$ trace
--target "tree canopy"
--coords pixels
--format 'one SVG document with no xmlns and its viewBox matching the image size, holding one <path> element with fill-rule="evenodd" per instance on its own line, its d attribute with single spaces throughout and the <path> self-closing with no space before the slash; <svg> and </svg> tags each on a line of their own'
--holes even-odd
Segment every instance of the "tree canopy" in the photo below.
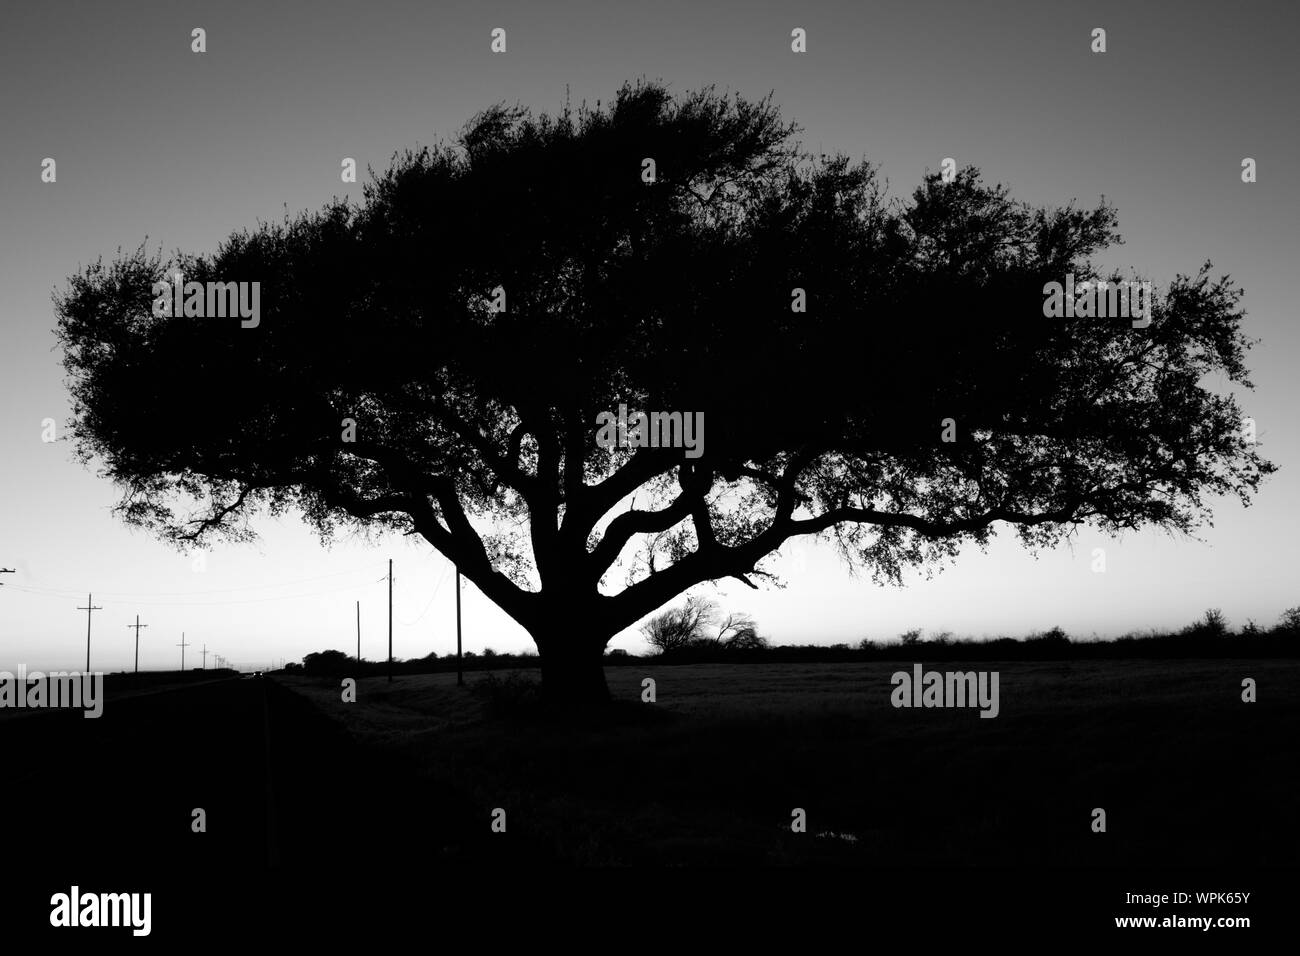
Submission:
<svg viewBox="0 0 1300 956">
<path fill-rule="evenodd" d="M 419 533 L 536 638 L 550 685 L 596 668 L 606 640 L 695 585 L 732 576 L 753 584 L 785 541 L 810 534 L 834 541 L 846 560 L 885 581 L 946 558 L 1008 524 L 1031 548 L 1050 545 L 1084 522 L 1110 532 L 1150 525 L 1188 534 L 1209 518 L 1214 496 L 1249 498 L 1272 467 L 1241 434 L 1242 412 L 1227 385 L 1249 387 L 1239 288 L 1206 264 L 1157 291 L 1147 327 L 1110 319 L 1045 316 L 1047 283 L 1103 279 L 1093 258 L 1120 240 L 1114 208 L 1031 208 L 968 167 L 949 180 L 931 173 L 908 198 L 889 198 L 868 162 L 806 152 L 773 103 L 706 90 L 674 96 L 660 82 L 626 84 L 611 102 L 538 116 L 520 107 L 495 106 L 473 117 L 455 141 L 403 153 L 366 185 L 361 202 L 335 199 L 319 210 L 233 234 L 209 254 L 131 252 L 85 267 L 55 299 L 79 450 L 123 489 L 120 516 L 183 546 L 251 536 L 250 514 L 296 508 L 326 538 L 341 528 Z M 190 282 L 261 282 L 261 322 L 154 315 L 153 286 L 179 272 Z M 596 441 L 598 415 L 627 408 L 698 413 L 707 427 L 698 458 L 679 447 L 606 447 Z"/>
</svg>

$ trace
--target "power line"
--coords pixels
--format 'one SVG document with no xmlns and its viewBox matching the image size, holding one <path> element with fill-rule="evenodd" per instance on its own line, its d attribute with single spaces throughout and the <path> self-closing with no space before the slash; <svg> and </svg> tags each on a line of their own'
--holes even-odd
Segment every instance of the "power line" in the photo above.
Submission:
<svg viewBox="0 0 1300 956">
<path fill-rule="evenodd" d="M 264 603 L 339 594 L 370 586 L 368 583 L 288 595 L 281 595 L 263 598 L 237 599 L 220 601 L 188 602 L 109 600 L 109 605 L 129 605 L 149 607 L 220 607 L 256 603 Z M 19 585 L 13 585 L 15 590 L 35 596 L 54 597 L 67 597 L 63 592 L 39 590 Z"/>
<path fill-rule="evenodd" d="M 458 564 L 456 567 L 456 624 L 457 646 L 457 683 L 459 687 L 464 685 L 463 677 L 461 615 L 461 577 Z"/>
<path fill-rule="evenodd" d="M 87 606 L 83 608 L 78 606 L 77 610 L 87 610 L 87 660 L 85 673 L 90 675 L 90 648 L 91 626 L 91 617 L 94 610 L 102 609 L 102 607 L 93 605 L 92 595 L 88 594 L 88 599 Z"/>
<path fill-rule="evenodd" d="M 229 588 L 174 592 L 133 591 L 119 592 L 101 592 L 101 599 L 104 594 L 114 597 L 150 597 L 187 596 L 238 592 L 288 587 L 341 576 L 373 573 L 374 564 L 370 566 L 276 583 L 251 585 Z M 79 589 L 48 587 L 33 584 L 13 585 L 30 593 L 40 593 L 65 596 L 79 594 Z M 15 573 L 7 569 L 0 569 L 0 573 Z"/>
<path fill-rule="evenodd" d="M 393 658 L 392 647 L 393 608 L 392 589 L 393 585 L 392 560 L 389 558 L 388 568 L 388 683 L 392 683 L 393 678 L 392 673 Z"/>
<path fill-rule="evenodd" d="M 443 571 L 425 608 L 419 616 L 414 621 L 397 621 L 401 626 L 408 627 L 418 624 L 428 612 L 432 605 L 437 595 L 440 588 L 447 579 L 449 568 L 444 567 Z"/>
<path fill-rule="evenodd" d="M 134 671 L 138 673 L 138 660 L 139 638 L 139 632 L 141 628 L 146 628 L 149 626 L 140 624 L 139 619 L 139 615 L 137 615 L 135 625 L 127 625 L 127 629 L 134 628 L 136 632 L 135 639 L 135 660 Z"/>
</svg>

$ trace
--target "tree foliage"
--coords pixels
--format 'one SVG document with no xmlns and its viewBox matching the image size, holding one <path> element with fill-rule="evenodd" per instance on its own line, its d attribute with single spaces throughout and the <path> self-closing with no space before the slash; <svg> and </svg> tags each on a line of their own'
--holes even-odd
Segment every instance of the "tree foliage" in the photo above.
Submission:
<svg viewBox="0 0 1300 956">
<path fill-rule="evenodd" d="M 1225 494 L 1246 502 L 1272 466 L 1238 436 L 1242 413 L 1234 396 L 1204 383 L 1248 386 L 1239 289 L 1204 266 L 1157 292 L 1151 324 L 1043 316 L 1045 283 L 1101 278 L 1092 257 L 1119 240 L 1113 208 L 1030 208 L 967 167 L 950 183 L 930 174 L 908 198 L 888 199 L 868 163 L 804 151 L 772 102 L 705 90 L 673 97 L 661 83 L 627 84 L 611 102 L 541 116 L 499 105 L 472 118 L 455 142 L 406 152 L 366 186 L 363 198 L 231 235 L 210 254 L 125 253 L 75 274 L 56 301 L 79 450 L 122 488 L 121 517 L 184 546 L 251 537 L 250 514 L 298 509 L 325 538 L 342 529 L 420 534 L 537 638 L 544 661 L 599 654 L 608 638 L 698 584 L 731 576 L 751 584 L 769 572 L 764 560 L 797 535 L 828 538 L 851 564 L 886 582 L 947 559 L 1009 525 L 1030 548 L 1050 545 L 1086 522 L 1110 533 L 1148 525 L 1190 534 Z M 188 281 L 261 281 L 263 314 L 256 329 L 228 320 L 153 317 L 151 286 L 180 270 Z M 596 416 L 618 407 L 704 413 L 704 455 L 690 459 L 681 448 L 606 448 L 595 444 Z M 805 290 L 807 312 L 792 312 L 793 289 Z M 642 181 L 643 158 L 655 159 L 656 181 Z M 343 419 L 355 420 L 355 441 L 344 441 Z"/>
</svg>

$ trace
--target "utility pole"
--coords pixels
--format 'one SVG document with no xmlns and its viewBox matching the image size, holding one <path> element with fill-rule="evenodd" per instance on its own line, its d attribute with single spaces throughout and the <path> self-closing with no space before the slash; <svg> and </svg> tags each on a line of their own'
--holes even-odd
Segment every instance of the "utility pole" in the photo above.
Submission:
<svg viewBox="0 0 1300 956">
<path fill-rule="evenodd" d="M 388 623 L 388 682 L 391 683 L 393 679 L 392 672 L 393 663 L 392 644 L 392 622 L 393 618 L 392 601 L 392 559 L 389 559 L 388 586 L 388 602 L 389 606 Z"/>
<path fill-rule="evenodd" d="M 146 627 L 149 625 L 141 625 L 139 621 L 139 615 L 137 615 L 135 625 L 127 625 L 128 628 L 134 628 L 136 633 L 135 648 L 135 663 L 134 672 L 138 673 L 138 657 L 139 631 L 142 627 Z"/>
<path fill-rule="evenodd" d="M 458 686 L 463 686 L 462 655 L 461 607 L 461 584 L 459 568 L 457 564 L 455 574 L 456 596 L 456 623 L 457 645 L 457 678 Z"/>
<path fill-rule="evenodd" d="M 93 605 L 92 595 L 88 593 L 88 603 L 86 607 L 77 609 L 87 611 L 87 654 L 86 673 L 90 674 L 90 647 L 91 625 L 91 616 L 94 610 L 98 610 L 103 608 Z"/>
<path fill-rule="evenodd" d="M 190 646 L 185 642 L 184 631 L 182 637 L 182 642 L 178 645 L 181 649 L 181 671 L 183 674 L 184 668 L 184 650 L 186 646 Z"/>
<path fill-rule="evenodd" d="M 206 672 L 206 656 L 208 652 L 206 650 L 206 644 L 204 643 L 202 652 L 203 662 L 203 668 Z"/>
<path fill-rule="evenodd" d="M 360 603 L 358 599 L 356 603 L 357 646 L 357 661 L 360 662 L 361 658 L 360 644 L 361 640 L 360 617 Z"/>
</svg>

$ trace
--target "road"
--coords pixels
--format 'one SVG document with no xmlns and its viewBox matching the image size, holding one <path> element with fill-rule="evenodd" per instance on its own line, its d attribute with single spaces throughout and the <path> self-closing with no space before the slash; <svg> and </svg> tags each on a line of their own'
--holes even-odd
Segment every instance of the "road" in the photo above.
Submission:
<svg viewBox="0 0 1300 956">
<path fill-rule="evenodd" d="M 475 862 L 475 839 L 431 787 L 402 767 L 358 748 L 340 729 L 303 699 L 270 680 L 240 677 L 107 701 L 102 718 L 86 720 L 79 711 L 49 711 L 0 720 L 0 742 L 8 764 L 0 786 L 10 846 L 9 864 L 0 863 L 0 886 L 9 888 L 0 910 L 4 926 L 48 919 L 50 894 L 77 885 L 102 892 L 136 890 L 172 897 L 171 914 L 193 913 L 198 888 L 212 902 L 265 899 L 267 881 L 308 879 L 327 890 L 332 876 L 348 881 L 395 872 L 409 886 L 412 870 L 423 873 L 439 864 Z M 206 812 L 206 833 L 193 831 L 195 809 Z"/>
</svg>

